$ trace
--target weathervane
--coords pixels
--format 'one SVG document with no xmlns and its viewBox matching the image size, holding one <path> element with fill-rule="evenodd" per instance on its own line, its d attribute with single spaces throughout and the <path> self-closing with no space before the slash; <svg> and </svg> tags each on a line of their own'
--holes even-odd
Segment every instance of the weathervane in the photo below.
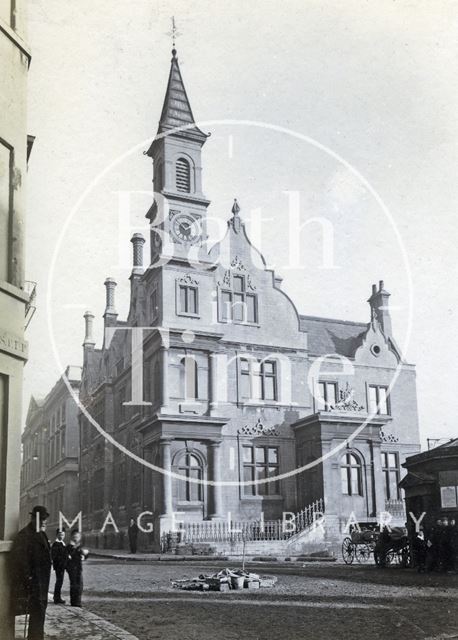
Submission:
<svg viewBox="0 0 458 640">
<path fill-rule="evenodd" d="M 173 45 L 172 53 L 175 57 L 176 53 L 176 38 L 177 38 L 182 34 L 178 32 L 176 25 L 174 16 L 172 16 L 171 19 L 172 25 L 172 29 L 166 34 L 172 38 L 172 47 Z"/>
</svg>

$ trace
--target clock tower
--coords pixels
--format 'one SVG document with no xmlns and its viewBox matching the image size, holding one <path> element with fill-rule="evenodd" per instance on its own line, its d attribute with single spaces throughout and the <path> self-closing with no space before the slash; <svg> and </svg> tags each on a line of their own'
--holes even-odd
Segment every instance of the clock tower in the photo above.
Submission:
<svg viewBox="0 0 458 640">
<path fill-rule="evenodd" d="M 176 48 L 172 52 L 171 67 L 157 135 L 146 154 L 153 159 L 155 200 L 147 215 L 151 223 L 151 265 L 158 264 L 161 258 L 169 262 L 188 263 L 208 260 L 206 245 L 206 210 L 209 204 L 202 191 L 202 173 L 201 150 L 209 134 L 203 133 L 196 124 L 182 78 L 178 62 Z"/>
</svg>

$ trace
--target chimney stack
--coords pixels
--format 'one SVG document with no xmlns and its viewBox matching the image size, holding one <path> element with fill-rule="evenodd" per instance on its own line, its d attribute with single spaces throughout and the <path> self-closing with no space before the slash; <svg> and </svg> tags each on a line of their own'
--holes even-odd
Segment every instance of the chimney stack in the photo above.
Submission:
<svg viewBox="0 0 458 640">
<path fill-rule="evenodd" d="M 141 275 L 143 272 L 143 246 L 145 242 L 144 236 L 140 233 L 136 233 L 131 237 L 131 242 L 133 246 L 133 266 L 132 273 Z"/>
<path fill-rule="evenodd" d="M 112 278 L 108 277 L 105 281 L 104 284 L 106 288 L 106 306 L 104 314 L 105 324 L 106 325 L 112 324 L 116 322 L 117 314 L 115 307 L 115 288 L 117 285 L 116 281 Z"/>
<path fill-rule="evenodd" d="M 372 284 L 372 294 L 368 301 L 371 309 L 371 321 L 377 321 L 386 338 L 392 337 L 392 329 L 391 318 L 389 310 L 389 303 L 390 293 L 384 289 L 384 281 L 380 279 L 378 289 L 376 284 Z"/>
<path fill-rule="evenodd" d="M 95 347 L 95 341 L 93 337 L 93 324 L 94 316 L 91 311 L 87 310 L 84 315 L 85 323 L 85 336 L 83 344 L 83 347 Z"/>
</svg>

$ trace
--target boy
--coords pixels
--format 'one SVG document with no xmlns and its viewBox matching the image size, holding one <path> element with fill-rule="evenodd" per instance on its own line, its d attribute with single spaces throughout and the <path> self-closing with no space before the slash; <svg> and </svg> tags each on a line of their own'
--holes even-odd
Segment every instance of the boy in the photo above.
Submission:
<svg viewBox="0 0 458 640">
<path fill-rule="evenodd" d="M 51 547 L 51 554 L 53 566 L 56 577 L 53 600 L 55 604 L 65 604 L 65 602 L 62 598 L 61 591 L 68 559 L 68 553 L 66 545 L 64 541 L 65 535 L 65 530 L 57 529 L 56 534 L 56 538 Z"/>
<path fill-rule="evenodd" d="M 77 530 L 73 530 L 71 533 L 70 542 L 67 546 L 68 558 L 66 567 L 70 581 L 70 606 L 81 607 L 81 599 L 83 588 L 83 567 L 82 569 L 83 560 L 88 556 L 88 550 L 81 548 L 81 533 Z"/>
</svg>

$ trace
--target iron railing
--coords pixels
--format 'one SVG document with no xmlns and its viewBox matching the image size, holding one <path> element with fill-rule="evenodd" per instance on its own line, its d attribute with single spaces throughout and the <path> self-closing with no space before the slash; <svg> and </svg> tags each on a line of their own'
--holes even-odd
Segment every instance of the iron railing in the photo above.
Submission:
<svg viewBox="0 0 458 640">
<path fill-rule="evenodd" d="M 389 513 L 393 517 L 405 518 L 406 514 L 405 505 L 404 500 L 398 499 L 386 499 L 385 502 L 385 511 Z"/>
<path fill-rule="evenodd" d="M 319 499 L 293 516 L 284 520 L 256 521 L 209 521 L 182 523 L 178 531 L 162 534 L 162 547 L 164 551 L 169 550 L 179 543 L 187 544 L 228 542 L 233 543 L 255 541 L 276 541 L 287 540 L 307 529 L 311 528 L 314 524 L 324 513 L 324 501 Z"/>
</svg>

